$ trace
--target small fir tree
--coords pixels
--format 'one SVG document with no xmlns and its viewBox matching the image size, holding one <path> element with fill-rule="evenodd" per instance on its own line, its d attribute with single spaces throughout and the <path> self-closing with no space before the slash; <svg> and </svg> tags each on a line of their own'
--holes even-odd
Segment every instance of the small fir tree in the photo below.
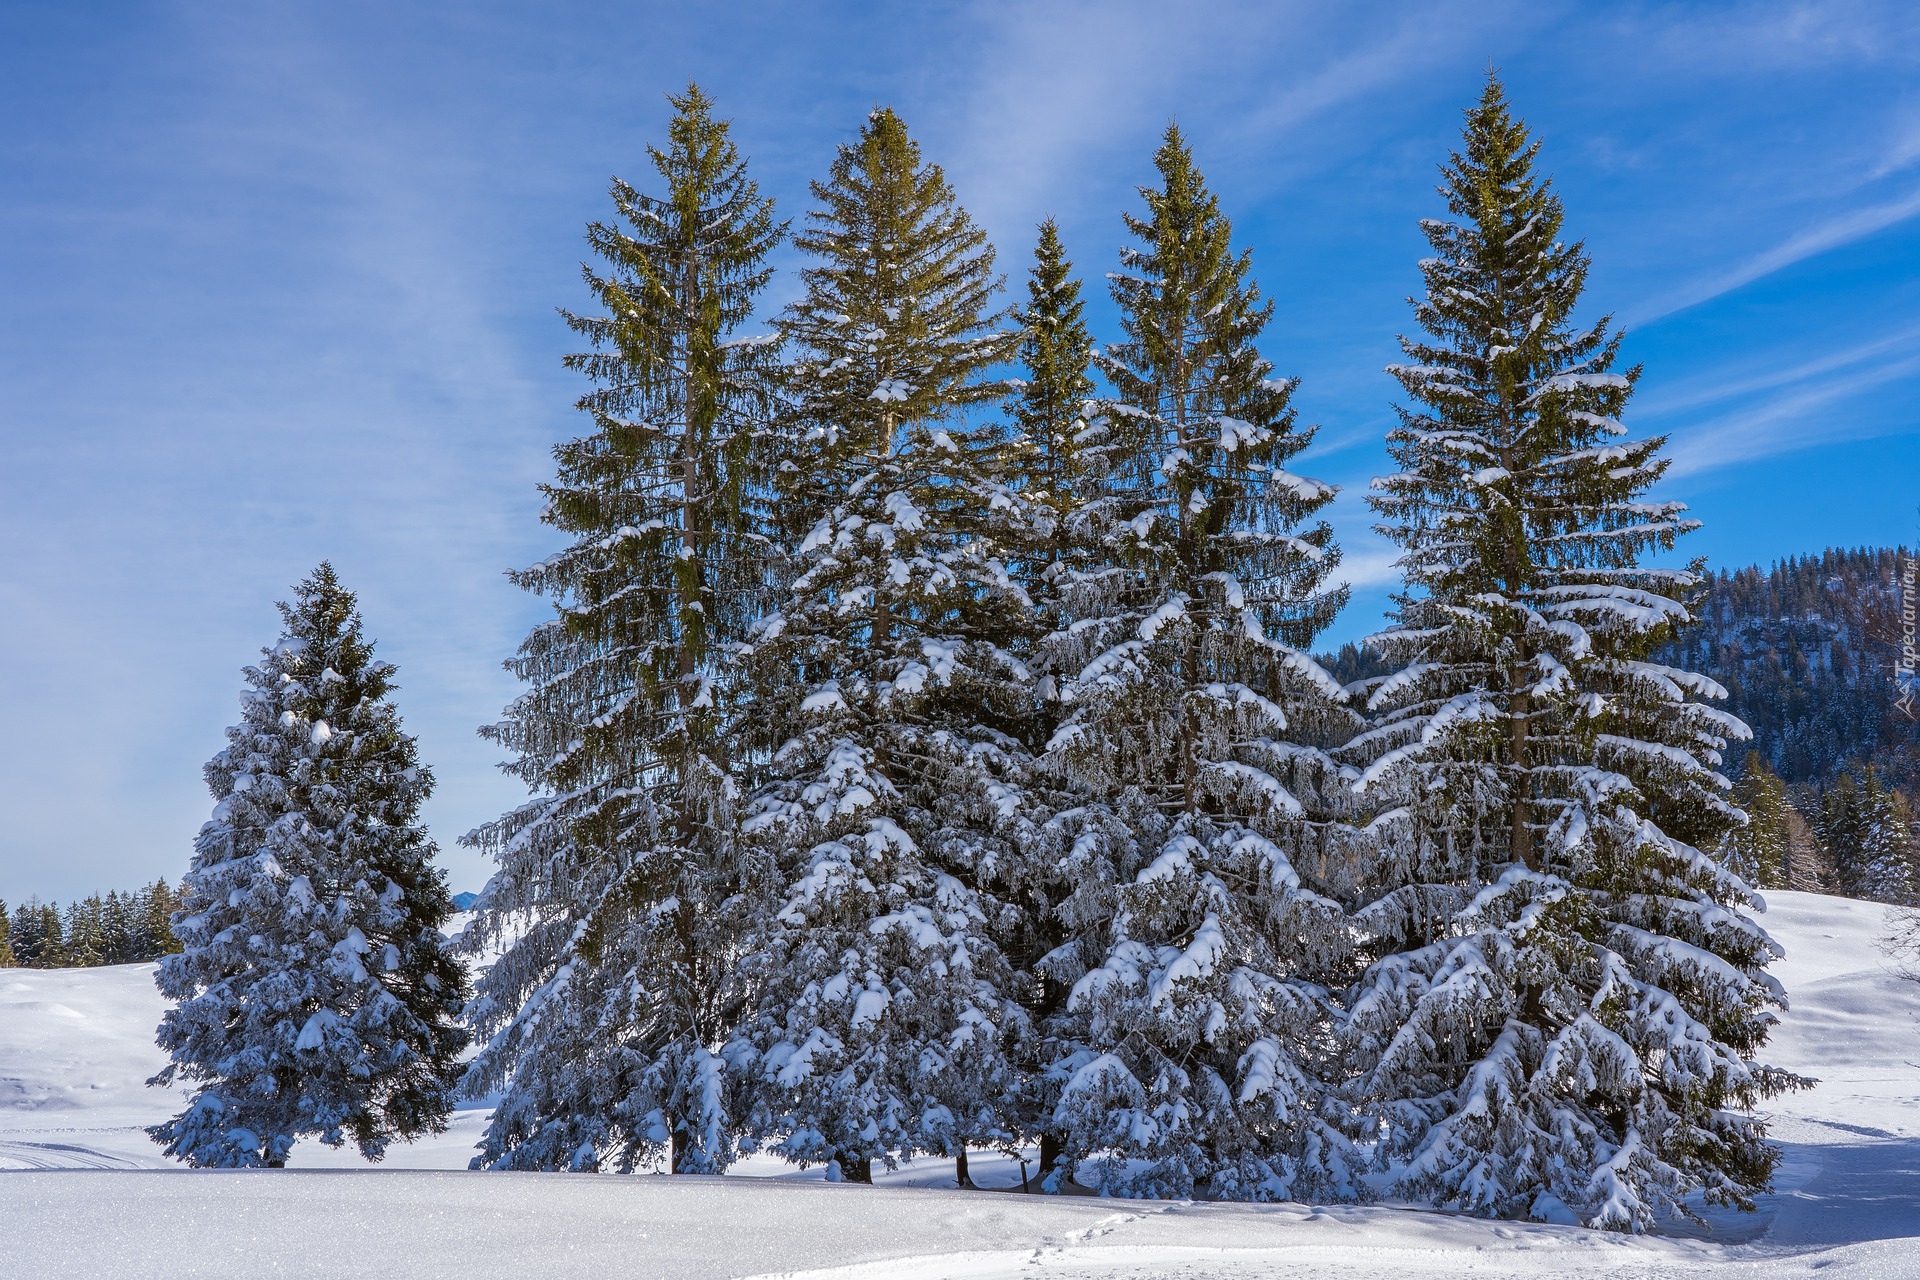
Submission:
<svg viewBox="0 0 1920 1280">
<path fill-rule="evenodd" d="M 172 932 L 170 918 L 177 904 L 174 893 L 163 877 L 143 890 L 136 901 L 138 959 L 146 962 L 181 952 L 181 944 Z"/>
<path fill-rule="evenodd" d="M 161 961 L 155 981 L 174 1003 L 159 1025 L 158 1042 L 173 1060 L 151 1083 L 189 1082 L 195 1089 L 184 1112 L 149 1131 L 170 1155 L 202 1167 L 280 1167 L 299 1138 L 312 1135 L 335 1147 L 351 1138 L 365 1158 L 377 1161 L 390 1143 L 445 1129 L 466 1032 L 457 1025 L 466 979 L 440 931 L 452 907 L 418 811 L 433 782 L 390 701 L 394 667 L 374 658 L 352 596 L 324 562 L 280 609 L 286 626 L 280 639 L 246 675 L 242 719 L 204 771 L 217 807 L 199 834 L 173 927 L 185 949 Z"/>
<path fill-rule="evenodd" d="M 779 476 L 780 501 L 796 541 L 791 589 L 755 632 L 756 721 L 764 735 L 749 828 L 774 861 L 783 891 L 760 942 L 765 989 L 750 1033 L 763 1058 L 759 1125 L 788 1159 L 829 1164 L 833 1175 L 869 1182 L 872 1163 L 1009 1143 L 1014 1137 L 1012 1044 L 1025 1022 L 1009 996 L 1010 970 L 996 939 L 1003 907 L 992 892 L 1022 840 L 1024 758 L 1016 731 L 1030 704 L 1025 668 L 1012 650 L 1031 608 L 1001 556 L 1023 517 L 1005 481 L 1005 443 L 992 432 L 971 429 L 964 412 L 1003 393 L 983 372 L 1010 352 L 1010 337 L 995 328 L 993 253 L 936 166 L 923 161 L 901 118 L 883 108 L 840 150 L 797 245 L 809 255 L 801 296 L 781 322 L 795 355 L 789 376 L 795 438 Z"/>
<path fill-rule="evenodd" d="M 1101 455 L 1077 451 L 1052 500 L 1069 547 L 1049 568 L 1052 631 L 1043 644 L 1043 668 L 1066 704 L 1047 756 L 1070 802 L 1050 826 L 1064 853 L 1055 875 L 1068 890 L 1056 911 L 1069 935 L 1039 966 L 1068 996 L 1047 1027 L 1057 1101 L 1042 1122 L 1083 1177 L 1116 1194 L 1266 1199 L 1355 1195 L 1346 1147 L 1318 1083 L 1338 1014 L 1324 981 L 1343 964 L 1343 913 L 1302 878 L 1343 841 L 1323 802 L 1344 803 L 1340 772 L 1313 743 L 1344 725 L 1339 688 L 1305 651 L 1345 597 L 1325 584 L 1338 559 L 1327 524 L 1313 519 L 1335 490 L 1285 469 L 1314 435 L 1296 424 L 1291 381 L 1276 378 L 1255 344 L 1272 314 L 1176 127 L 1154 156 L 1161 184 L 1142 189 L 1148 216 L 1125 219 L 1137 240 L 1111 282 L 1125 340 L 1095 358 L 1119 397 L 1100 406 L 1104 430 Z"/>
<path fill-rule="evenodd" d="M 763 605 L 768 573 L 763 456 L 775 346 L 739 335 L 771 273 L 764 261 L 783 233 L 708 97 L 696 86 L 675 97 L 666 148 L 648 148 L 664 193 L 652 196 L 616 179 L 612 193 L 619 220 L 590 226 L 588 241 L 601 264 L 583 271 L 602 313 L 567 317 L 593 349 L 566 362 L 596 382 L 577 406 L 593 417 L 594 432 L 559 447 L 544 520 L 573 539 L 564 551 L 513 577 L 522 587 L 554 600 L 558 617 L 534 629 L 508 667 L 530 687 L 485 734 L 516 753 L 508 767 L 540 797 L 469 837 L 499 861 L 467 938 L 477 946 L 512 931 L 516 940 L 484 978 L 474 1019 L 489 1041 L 469 1073 L 470 1088 L 508 1083 L 475 1166 L 524 1169 L 632 1169 L 664 1152 L 672 1172 L 719 1173 L 733 1160 L 740 1122 L 725 1048 L 746 1000 L 741 948 L 756 890 L 753 870 L 737 842 L 731 751 L 743 707 L 728 656 Z"/>
<path fill-rule="evenodd" d="M 1357 1098 L 1371 1114 L 1393 1191 L 1471 1212 L 1643 1230 L 1664 1214 L 1686 1214 L 1689 1196 L 1749 1207 L 1779 1160 L 1751 1108 L 1794 1082 L 1754 1060 L 1785 996 L 1764 968 L 1779 950 L 1749 916 L 1750 890 L 1706 853 L 1739 821 L 1717 769 L 1726 741 L 1749 736 L 1743 724 L 1701 702 L 1725 693 L 1708 679 L 1646 659 L 1687 620 L 1699 572 L 1640 563 L 1694 526 L 1681 505 L 1646 496 L 1665 469 L 1659 436 L 1628 441 L 1619 422 L 1638 370 L 1616 371 L 1618 332 L 1573 322 L 1589 264 L 1581 245 L 1562 242 L 1562 204 L 1534 167 L 1538 149 L 1491 76 L 1441 186 L 1453 219 L 1422 224 L 1435 255 L 1422 263 L 1427 295 L 1414 306 L 1424 337 L 1402 340 L 1411 362 L 1391 369 L 1412 402 L 1388 442 L 1399 472 L 1373 482 L 1381 532 L 1403 548 L 1399 626 L 1377 640 L 1399 669 L 1371 688 L 1377 726 L 1352 744 L 1381 814 L 1361 919 L 1373 963 L 1349 997 Z"/>
<path fill-rule="evenodd" d="M 11 923 L 9 913 L 4 899 L 0 899 L 0 968 L 13 967 L 16 963 L 11 944 Z"/>
</svg>

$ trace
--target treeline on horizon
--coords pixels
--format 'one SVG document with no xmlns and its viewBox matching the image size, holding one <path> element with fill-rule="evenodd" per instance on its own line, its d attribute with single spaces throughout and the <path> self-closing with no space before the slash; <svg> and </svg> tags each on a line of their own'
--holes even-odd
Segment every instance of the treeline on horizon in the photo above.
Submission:
<svg viewBox="0 0 1920 1280">
<path fill-rule="evenodd" d="M 32 895 L 9 910 L 6 900 L 0 899 L 0 967 L 53 969 L 150 962 L 181 949 L 169 922 L 178 900 L 164 877 L 128 893 L 117 890 L 76 899 L 63 910 L 57 902 L 42 902 Z"/>
</svg>

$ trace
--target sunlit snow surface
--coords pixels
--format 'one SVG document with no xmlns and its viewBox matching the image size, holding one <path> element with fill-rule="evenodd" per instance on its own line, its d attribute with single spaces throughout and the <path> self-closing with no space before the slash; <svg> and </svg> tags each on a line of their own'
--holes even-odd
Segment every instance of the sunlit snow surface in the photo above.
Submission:
<svg viewBox="0 0 1920 1280">
<path fill-rule="evenodd" d="M 1007 1280 L 1340 1277 L 1710 1276 L 1839 1280 L 1920 1280 L 1920 984 L 1900 980 L 1874 943 L 1886 930 L 1880 907 L 1785 892 L 1773 896 L 1764 922 L 1789 952 L 1777 969 L 1794 1002 L 1766 1057 L 1823 1083 L 1775 1105 L 1774 1132 L 1787 1151 L 1777 1189 L 1754 1215 L 1711 1213 L 1712 1230 L 1634 1239 L 1561 1227 L 1489 1223 L 1409 1210 L 1154 1204 L 925 1189 L 951 1185 L 951 1164 L 925 1161 L 883 1178 L 882 1188 L 838 1187 L 759 1159 L 728 1179 L 468 1174 L 463 1169 L 486 1113 L 462 1112 L 446 1135 L 396 1150 L 372 1173 L 351 1153 L 303 1143 L 288 1173 L 100 1172 L 172 1169 L 141 1131 L 179 1106 L 179 1094 L 142 1086 L 163 1061 L 151 1040 L 162 1006 L 147 966 L 57 971 L 0 970 L 0 1171 L 0 1224 L 0 1277 L 491 1276 L 957 1278 Z M 976 1182 L 1018 1187 L 1018 1166 L 984 1153 L 973 1157 Z"/>
</svg>

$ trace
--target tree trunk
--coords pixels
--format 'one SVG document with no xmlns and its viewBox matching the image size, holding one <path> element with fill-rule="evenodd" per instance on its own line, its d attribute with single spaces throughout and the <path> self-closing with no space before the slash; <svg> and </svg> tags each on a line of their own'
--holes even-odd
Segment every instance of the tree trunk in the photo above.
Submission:
<svg viewBox="0 0 1920 1280">
<path fill-rule="evenodd" d="M 1064 1144 L 1062 1137 L 1051 1132 L 1041 1134 L 1039 1148 L 1039 1169 L 1038 1174 L 1043 1190 L 1046 1190 L 1046 1182 L 1049 1176 L 1062 1161 Z"/>
<path fill-rule="evenodd" d="M 842 1180 L 871 1186 L 873 1180 L 871 1162 L 871 1158 L 843 1152 L 836 1157 L 836 1161 L 840 1168 Z"/>
<path fill-rule="evenodd" d="M 974 1189 L 975 1185 L 970 1178 L 968 1164 L 968 1154 L 964 1146 L 955 1155 L 956 1185 L 961 1188 L 968 1189 Z"/>
<path fill-rule="evenodd" d="M 1533 848 L 1532 811 L 1530 796 L 1530 772 L 1528 734 L 1529 726 L 1530 694 L 1516 692 L 1512 697 L 1509 713 L 1511 765 L 1517 774 L 1512 799 L 1511 836 L 1511 857 L 1531 870 L 1539 870 L 1538 860 Z"/>
</svg>

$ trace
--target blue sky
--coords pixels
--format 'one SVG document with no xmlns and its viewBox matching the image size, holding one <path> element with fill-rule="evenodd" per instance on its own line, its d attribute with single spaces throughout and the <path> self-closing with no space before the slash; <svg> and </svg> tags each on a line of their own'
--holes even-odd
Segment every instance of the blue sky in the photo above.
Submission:
<svg viewBox="0 0 1920 1280">
<path fill-rule="evenodd" d="M 236 715 L 240 667 L 276 634 L 272 603 L 323 556 L 360 592 L 369 629 L 401 671 L 400 707 L 441 781 L 427 814 L 458 888 L 478 888 L 487 868 L 454 840 L 520 798 L 475 733 L 516 691 L 498 665 L 540 610 L 501 576 L 553 550 L 535 496 L 553 442 L 579 431 L 557 305 L 581 305 L 582 225 L 605 211 L 607 176 L 648 179 L 642 146 L 662 135 L 665 92 L 696 78 L 717 97 L 764 188 L 797 218 L 812 179 L 875 103 L 896 106 L 992 235 L 1016 285 L 1040 217 L 1056 216 L 1081 271 L 1099 281 L 1166 120 L 1179 118 L 1278 309 L 1266 348 L 1323 434 L 1300 468 L 1347 487 L 1335 510 L 1357 591 L 1330 644 L 1376 626 L 1391 568 L 1358 497 L 1378 469 L 1395 389 L 1386 375 L 1423 251 L 1415 220 L 1438 213 L 1434 174 L 1490 61 L 1501 69 L 1595 262 L 1588 298 L 1629 326 L 1627 353 L 1647 370 L 1629 425 L 1672 434 L 1669 491 L 1707 522 L 1687 549 L 1729 567 L 1839 544 L 1913 542 L 1920 481 L 1920 10 L 1909 4 L 913 4 L 72 4 L 8 1 L 0 7 L 0 814 L 0 897 L 68 896 L 180 873 L 209 806 L 199 771 Z"/>
</svg>

